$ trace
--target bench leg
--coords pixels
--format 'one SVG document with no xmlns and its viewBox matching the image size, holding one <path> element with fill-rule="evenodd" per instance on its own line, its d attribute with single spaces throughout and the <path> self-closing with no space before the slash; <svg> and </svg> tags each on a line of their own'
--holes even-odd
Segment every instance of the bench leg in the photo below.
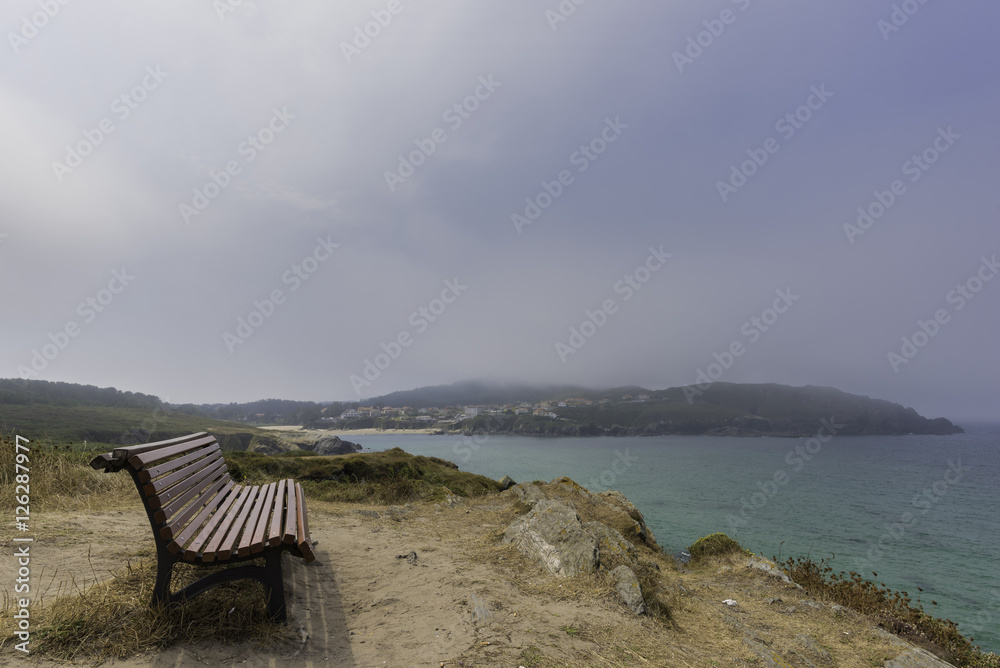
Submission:
<svg viewBox="0 0 1000 668">
<path fill-rule="evenodd" d="M 265 579 L 262 579 L 268 604 L 268 616 L 275 621 L 282 622 L 286 621 L 285 595 L 281 567 L 281 560 L 282 552 L 278 550 L 269 550 L 266 557 L 265 572 Z"/>
<path fill-rule="evenodd" d="M 157 564 L 157 574 L 151 602 L 151 607 L 156 607 L 159 605 L 166 605 L 172 602 L 172 598 L 170 594 L 170 587 L 172 572 L 173 561 L 164 555 L 158 555 Z"/>
<path fill-rule="evenodd" d="M 286 619 L 286 610 L 283 580 L 281 570 L 281 550 L 268 550 L 265 555 L 265 566 L 239 566 L 226 568 L 201 578 L 174 594 L 170 594 L 169 589 L 173 562 L 166 560 L 158 561 L 157 583 L 154 591 L 152 605 L 155 606 L 161 602 L 170 604 L 181 603 L 192 599 L 212 587 L 224 582 L 242 579 L 256 579 L 263 585 L 269 619 L 283 623 Z"/>
</svg>

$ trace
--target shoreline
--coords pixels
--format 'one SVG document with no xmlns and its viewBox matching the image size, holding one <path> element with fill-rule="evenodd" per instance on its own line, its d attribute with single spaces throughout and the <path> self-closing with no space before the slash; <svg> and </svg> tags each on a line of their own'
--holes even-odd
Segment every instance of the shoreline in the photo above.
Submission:
<svg viewBox="0 0 1000 668">
<path fill-rule="evenodd" d="M 349 430 L 303 429 L 298 426 L 264 426 L 259 428 L 264 430 L 297 435 L 320 436 L 336 436 L 348 441 L 350 436 L 363 436 L 384 434 L 395 435 L 400 434 L 411 435 L 433 435 L 441 430 L 435 429 L 387 429 L 383 430 L 372 428 Z"/>
</svg>

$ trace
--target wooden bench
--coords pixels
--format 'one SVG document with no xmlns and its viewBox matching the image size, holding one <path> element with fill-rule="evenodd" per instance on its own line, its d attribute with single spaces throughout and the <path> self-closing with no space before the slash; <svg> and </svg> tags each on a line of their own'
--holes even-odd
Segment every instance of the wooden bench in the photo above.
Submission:
<svg viewBox="0 0 1000 668">
<path fill-rule="evenodd" d="M 259 486 L 238 486 L 229 474 L 219 445 L 214 436 L 200 432 L 175 439 L 114 449 L 93 459 L 91 467 L 110 473 L 126 470 L 135 482 L 151 524 L 157 551 L 157 575 L 151 605 L 181 603 L 222 582 L 254 577 L 264 585 L 269 617 L 283 622 L 286 615 L 280 553 L 287 551 L 309 563 L 315 559 L 307 522 L 304 494 L 300 485 L 290 479 Z M 245 562 L 265 558 L 265 566 L 235 566 L 205 576 L 176 593 L 169 593 L 173 565 L 180 561 L 202 566 Z"/>
</svg>

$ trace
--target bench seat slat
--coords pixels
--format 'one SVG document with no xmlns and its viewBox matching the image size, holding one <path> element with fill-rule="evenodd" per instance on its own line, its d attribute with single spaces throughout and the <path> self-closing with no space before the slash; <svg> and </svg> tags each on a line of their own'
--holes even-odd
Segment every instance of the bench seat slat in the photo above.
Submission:
<svg viewBox="0 0 1000 668">
<path fill-rule="evenodd" d="M 201 511 L 204 505 L 212 505 L 216 500 L 217 493 L 228 483 L 232 481 L 226 476 L 219 478 L 202 492 L 194 502 L 185 507 L 176 517 L 172 518 L 169 524 L 161 529 L 161 537 L 170 540 L 180 536 L 188 528 L 191 518 Z M 174 539 L 168 547 L 178 547 L 170 550 L 175 553 L 179 550 L 179 544 Z"/>
<path fill-rule="evenodd" d="M 296 511 L 297 501 L 297 495 L 293 490 L 289 490 L 291 491 L 285 504 L 285 528 L 283 538 L 283 542 L 289 544 L 294 544 L 297 536 L 298 515 Z"/>
<path fill-rule="evenodd" d="M 187 526 L 182 532 L 175 537 L 173 542 L 182 547 L 186 546 L 184 558 L 190 561 L 196 556 L 200 544 L 207 540 L 221 515 L 216 519 L 214 513 L 222 507 L 228 507 L 234 495 L 230 494 L 235 484 L 232 480 L 227 480 L 223 486 Z M 198 532 L 196 540 L 190 539 Z M 188 550 L 193 550 L 189 559 Z M 201 543 L 197 542 L 201 538 Z"/>
<path fill-rule="evenodd" d="M 218 560 L 228 560 L 233 554 L 238 552 L 238 542 L 245 531 L 247 518 L 260 495 L 262 491 L 262 487 L 258 486 L 253 486 L 237 518 L 232 524 L 229 532 L 219 547 L 217 554 Z"/>
<path fill-rule="evenodd" d="M 183 443 L 138 454 L 129 457 L 128 461 L 131 466 L 136 469 L 140 469 L 159 461 L 194 450 L 207 444 L 211 443 L 214 438 L 210 437 L 189 443 Z"/>
<path fill-rule="evenodd" d="M 154 519 L 159 522 L 175 521 L 170 519 L 199 494 L 212 485 L 215 480 L 220 476 L 228 478 L 228 473 L 224 461 L 220 461 L 213 467 L 199 472 L 196 477 L 181 484 L 186 490 L 171 500 L 169 504 L 164 505 L 154 512 Z M 150 497 L 150 506 L 154 507 L 154 497 Z M 158 499 L 155 503 L 159 505 Z"/>
<path fill-rule="evenodd" d="M 215 560 L 220 547 L 230 527 L 238 516 L 251 493 L 252 487 L 247 486 L 245 487 L 237 487 L 230 496 L 236 499 L 227 511 L 223 511 L 224 516 L 215 533 L 208 544 L 204 549 L 202 553 L 202 561 L 207 563 Z"/>
<path fill-rule="evenodd" d="M 305 502 L 304 493 L 299 483 L 294 484 L 295 489 L 298 500 L 298 520 L 297 545 L 306 562 L 309 563 L 315 560 L 315 556 L 312 547 L 312 543 L 308 528 L 307 517 Z"/>
<path fill-rule="evenodd" d="M 271 520 L 266 542 L 268 546 L 274 546 L 281 543 L 282 520 L 282 509 L 286 493 L 286 485 L 292 481 L 281 480 L 278 484 Z"/>
<path fill-rule="evenodd" d="M 260 515 L 252 532 L 252 540 L 250 544 L 250 553 L 258 553 L 263 551 L 266 531 L 274 510 L 275 503 L 277 496 L 278 483 L 270 483 L 268 493 L 263 502 Z"/>
<path fill-rule="evenodd" d="M 139 477 L 142 482 L 149 482 L 153 479 L 162 476 L 202 457 L 207 456 L 215 452 L 221 452 L 221 447 L 216 443 L 204 447 L 189 454 L 153 467 L 144 468 L 139 471 Z"/>
<path fill-rule="evenodd" d="M 261 514 L 264 510 L 265 501 L 269 500 L 269 496 L 273 494 L 275 483 L 269 483 L 262 488 L 251 510 L 243 531 L 237 551 L 238 556 L 245 557 L 251 553 L 251 544 L 254 538 L 254 532 L 259 520 Z"/>
<path fill-rule="evenodd" d="M 179 470 L 144 485 L 143 490 L 151 499 L 155 497 L 158 504 L 162 505 L 183 493 L 186 481 L 192 480 L 197 472 L 214 466 L 223 459 L 221 450 L 217 450 L 214 454 L 190 463 Z"/>
</svg>

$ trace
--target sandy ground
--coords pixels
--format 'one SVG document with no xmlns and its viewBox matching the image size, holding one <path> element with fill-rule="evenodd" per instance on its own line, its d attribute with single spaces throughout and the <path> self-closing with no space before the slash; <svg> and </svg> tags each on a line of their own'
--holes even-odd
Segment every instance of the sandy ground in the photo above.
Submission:
<svg viewBox="0 0 1000 668">
<path fill-rule="evenodd" d="M 745 574 L 733 567 L 697 573 L 664 573 L 677 593 L 673 605 L 679 626 L 674 631 L 626 611 L 609 588 L 606 595 L 586 584 L 557 579 L 505 552 L 485 559 L 480 540 L 501 530 L 510 517 L 511 498 L 504 495 L 446 504 L 421 504 L 393 508 L 309 502 L 310 526 L 318 557 L 311 565 L 285 554 L 283 569 L 289 613 L 287 644 L 260 651 L 250 643 L 203 642 L 105 664 L 128 668 L 206 666 L 335 666 L 340 667 L 401 666 L 466 667 L 539 665 L 636 666 L 661 665 L 679 666 L 718 665 L 740 656 L 752 661 L 744 637 L 766 637 L 787 656 L 797 651 L 793 636 L 808 632 L 834 655 L 829 665 L 853 668 L 876 666 L 901 652 L 857 616 L 836 617 L 824 605 L 801 603 L 806 594 L 773 578 Z M 107 578 L 124 565 L 122 554 L 152 553 L 153 544 L 147 519 L 139 507 L 107 512 L 55 512 L 33 515 L 32 578 L 44 601 Z M 65 666 L 66 662 L 26 661 L 8 645 L 0 650 L 0 665 Z M 15 560 L 0 559 L 0 595 L 11 596 Z M 637 651 L 655 651 L 658 657 L 652 663 Z M 721 601 L 739 598 L 739 607 L 731 609 Z M 402 557 L 415 551 L 415 563 Z"/>
<path fill-rule="evenodd" d="M 262 654 L 247 644 L 228 645 L 205 643 L 111 664 L 125 667 L 211 665 L 272 666 L 400 666 L 517 665 L 516 657 L 540 634 L 555 632 L 581 614 L 595 615 L 610 625 L 621 613 L 613 602 L 586 606 L 561 601 L 536 601 L 520 593 L 495 568 L 469 559 L 454 523 L 478 523 L 470 514 L 490 516 L 492 508 L 479 504 L 392 509 L 313 503 L 309 507 L 311 533 L 317 542 L 317 561 L 309 564 L 285 554 L 283 567 L 290 618 L 289 634 L 294 640 L 288 647 Z M 32 574 L 43 602 L 106 578 L 123 566 L 122 550 L 152 552 L 149 524 L 142 510 L 135 509 L 83 515 L 79 513 L 45 513 L 35 516 L 34 534 L 43 537 L 31 546 Z M 13 559 L 0 561 L 0 591 L 9 595 L 14 576 Z M 0 663 L 8 664 L 21 657 L 5 648 L 0 654 Z M 414 565 L 399 556 L 413 551 L 418 555 Z M 96 532 L 89 528 L 99 523 L 111 530 Z M 67 665 L 35 660 L 30 665 Z"/>
</svg>

